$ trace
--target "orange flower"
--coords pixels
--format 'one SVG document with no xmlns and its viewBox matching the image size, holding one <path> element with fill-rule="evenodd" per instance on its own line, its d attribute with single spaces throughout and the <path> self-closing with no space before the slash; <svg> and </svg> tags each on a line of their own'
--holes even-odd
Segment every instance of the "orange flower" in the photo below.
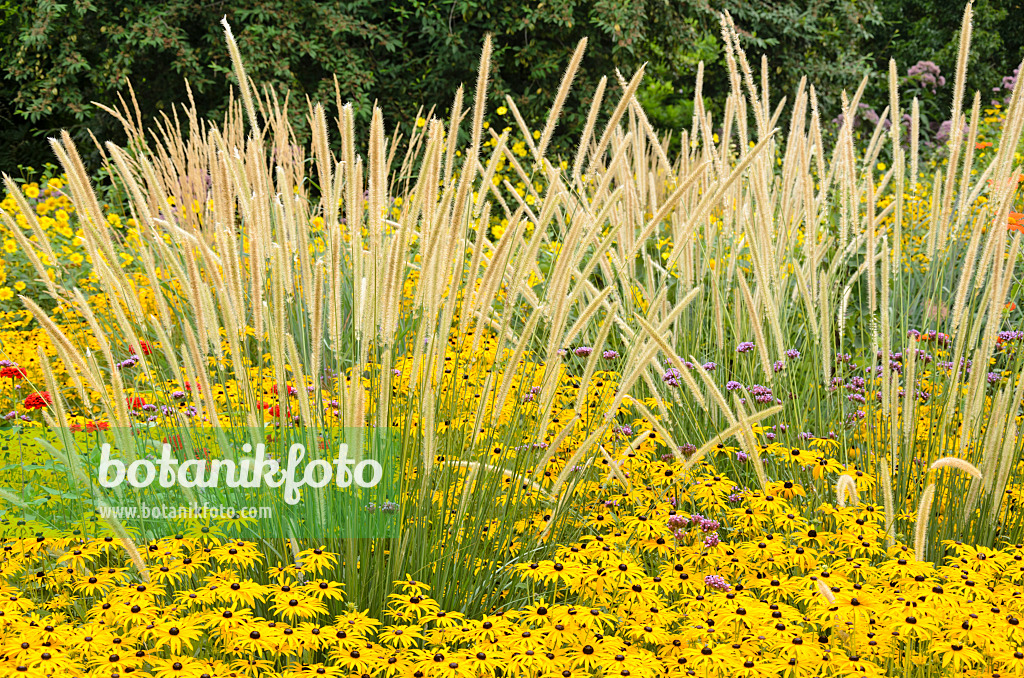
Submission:
<svg viewBox="0 0 1024 678">
<path fill-rule="evenodd" d="M 980 142 L 976 143 L 976 150 L 981 150 L 985 148 L 990 147 L 993 145 L 991 142 L 983 141 L 984 142 Z"/>
<path fill-rule="evenodd" d="M 1009 215 L 1008 229 L 1011 231 L 1019 231 L 1024 233 L 1024 214 L 1014 212 L 1010 212 Z"/>
</svg>

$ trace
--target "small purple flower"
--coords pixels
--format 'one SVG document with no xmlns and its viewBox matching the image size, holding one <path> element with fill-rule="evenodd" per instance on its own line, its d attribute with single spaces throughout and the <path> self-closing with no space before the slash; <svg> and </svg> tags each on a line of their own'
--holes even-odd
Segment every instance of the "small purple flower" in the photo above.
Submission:
<svg viewBox="0 0 1024 678">
<path fill-rule="evenodd" d="M 680 387 L 680 379 L 681 374 L 678 369 L 673 367 L 666 370 L 662 377 L 663 381 L 670 386 L 675 387 Z"/>
<path fill-rule="evenodd" d="M 987 380 L 989 384 L 993 384 L 999 382 L 1002 378 L 1002 374 L 998 372 L 991 372 L 987 374 Z"/>
<path fill-rule="evenodd" d="M 748 461 L 749 457 L 745 452 L 739 451 L 736 454 L 737 461 L 741 462 L 745 462 Z"/>
<path fill-rule="evenodd" d="M 700 521 L 699 525 L 700 529 L 704 532 L 714 532 L 718 530 L 721 524 L 716 520 L 710 519 L 705 518 Z"/>
<path fill-rule="evenodd" d="M 728 381 L 726 384 L 726 390 L 731 391 L 736 390 L 742 388 L 742 384 L 738 382 L 734 381 Z"/>
<path fill-rule="evenodd" d="M 588 357 L 593 351 L 592 347 L 585 346 L 581 346 L 573 349 L 573 354 L 579 357 Z"/>
<path fill-rule="evenodd" d="M 185 398 L 186 396 L 185 392 L 180 390 L 176 390 L 171 393 L 171 397 L 179 400 Z"/>
<path fill-rule="evenodd" d="M 710 533 L 703 541 L 703 543 L 706 548 L 712 548 L 718 545 L 719 539 L 717 533 Z"/>
<path fill-rule="evenodd" d="M 603 352 L 602 357 L 607 360 L 613 360 L 619 358 L 620 356 L 618 352 L 613 350 L 607 350 Z"/>
<path fill-rule="evenodd" d="M 738 346 L 736 350 L 740 353 L 745 353 L 750 351 L 754 349 L 755 345 L 753 342 L 746 341 L 748 342 L 741 342 Z"/>
<path fill-rule="evenodd" d="M 695 453 L 697 449 L 696 445 L 689 443 L 685 443 L 679 447 L 679 451 L 685 455 L 689 455 Z"/>
<path fill-rule="evenodd" d="M 761 403 L 771 403 L 774 398 L 773 394 L 770 388 L 757 384 L 750 386 L 750 392 L 754 397 L 755 401 Z"/>
<path fill-rule="evenodd" d="M 3 420 L 9 421 L 18 417 L 18 412 L 13 410 L 3 416 Z"/>
<path fill-rule="evenodd" d="M 778 360 L 773 363 L 773 371 L 776 373 L 781 372 L 785 368 L 785 364 L 782 360 Z"/>
<path fill-rule="evenodd" d="M 715 370 L 717 366 L 716 363 L 710 361 L 703 364 L 702 366 L 705 371 L 711 372 Z"/>
<path fill-rule="evenodd" d="M 798 439 L 805 440 L 810 440 L 814 438 L 814 437 L 813 433 L 809 432 L 802 432 L 797 435 Z"/>
<path fill-rule="evenodd" d="M 706 587 L 719 591 L 728 591 L 732 588 L 724 578 L 719 575 L 707 575 L 704 580 Z"/>
<path fill-rule="evenodd" d="M 796 359 L 800 357 L 800 352 L 795 349 L 789 349 L 785 351 L 785 356 L 790 359 Z"/>
<path fill-rule="evenodd" d="M 678 515 L 673 515 L 668 518 L 667 523 L 668 527 L 675 529 L 679 529 L 688 525 L 690 520 L 684 516 Z"/>
</svg>

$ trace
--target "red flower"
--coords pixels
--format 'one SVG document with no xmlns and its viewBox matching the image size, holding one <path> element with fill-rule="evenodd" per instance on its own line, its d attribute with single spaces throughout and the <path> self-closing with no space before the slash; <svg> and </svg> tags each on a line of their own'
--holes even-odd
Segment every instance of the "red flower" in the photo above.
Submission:
<svg viewBox="0 0 1024 678">
<path fill-rule="evenodd" d="M 144 341 L 140 341 L 141 349 L 141 353 L 147 356 L 152 354 L 152 350 L 149 344 Z M 134 347 L 130 347 L 132 352 L 138 354 L 138 352 Z"/>
<path fill-rule="evenodd" d="M 17 379 L 25 378 L 27 375 L 26 371 L 20 367 L 5 367 L 0 370 L 0 377 L 4 378 Z"/>
<path fill-rule="evenodd" d="M 127 400 L 127 404 L 130 409 L 140 409 L 147 404 L 144 398 L 139 396 L 130 396 L 125 400 Z"/>
<path fill-rule="evenodd" d="M 109 430 L 109 422 L 99 422 L 87 421 L 85 429 L 88 432 L 92 432 L 100 430 Z"/>
<path fill-rule="evenodd" d="M 184 385 L 185 390 L 187 391 L 191 391 L 192 387 L 190 383 L 186 381 Z M 201 385 L 197 383 L 196 387 L 199 392 L 201 392 Z"/>
<path fill-rule="evenodd" d="M 31 410 L 41 409 L 51 404 L 52 404 L 52 398 L 48 391 L 41 391 L 41 392 L 31 394 L 25 398 L 23 405 L 26 409 Z"/>
</svg>

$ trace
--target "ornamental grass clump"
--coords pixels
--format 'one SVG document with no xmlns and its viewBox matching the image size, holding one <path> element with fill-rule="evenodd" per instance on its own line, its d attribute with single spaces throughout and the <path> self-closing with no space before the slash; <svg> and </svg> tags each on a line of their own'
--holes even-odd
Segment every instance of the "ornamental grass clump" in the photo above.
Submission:
<svg viewBox="0 0 1024 678">
<path fill-rule="evenodd" d="M 129 142 L 103 145 L 109 172 L 125 196 L 120 209 L 101 203 L 69 135 L 51 141 L 64 174 L 25 188 L 6 176 L 0 221 L 28 282 L 0 334 L 4 448 L 0 664 L 15 675 L 417 675 L 421 676 L 574 675 L 1011 675 L 1024 669 L 1020 632 L 1022 452 L 1018 433 L 1024 389 L 1018 331 L 1020 147 L 1024 104 L 1016 88 L 986 152 L 979 96 L 963 111 L 972 9 L 967 6 L 954 85 L 953 129 L 944 163 L 921 164 L 916 137 L 904 145 L 899 80 L 891 63 L 889 106 L 864 144 L 844 125 L 827 149 L 813 84 L 779 97 L 769 89 L 767 59 L 755 74 L 728 14 L 721 25 L 731 92 L 718 121 L 704 108 L 699 65 L 694 119 L 673 159 L 635 97 L 644 70 L 600 81 L 574 158 L 549 158 L 548 147 L 586 45 L 577 45 L 546 122 L 532 130 L 510 99 L 491 116 L 487 109 L 492 40 L 485 38 L 474 90 L 457 90 L 448 117 L 422 116 L 388 130 L 379 109 L 359 136 L 352 104 L 307 102 L 310 148 L 297 147 L 286 101 L 249 80 L 229 26 L 224 29 L 239 92 L 222 124 L 199 119 L 192 107 L 147 129 L 128 104 L 104 109 L 123 123 Z M 391 444 L 389 493 L 360 508 L 398 526 L 387 534 L 357 535 L 337 508 L 335 488 L 306 483 L 301 501 L 268 500 L 269 515 L 184 519 L 155 535 L 94 491 L 104 443 L 114 443 L 143 468 L 152 442 L 196 462 L 222 460 L 232 444 L 267 445 L 285 460 L 294 442 L 326 451 L 338 430 L 370 431 Z M 864 84 L 842 97 L 845 121 L 858 112 Z M 216 487 L 185 487 L 197 504 L 220 496 Z M 911 134 L 919 128 L 917 101 L 910 102 Z M 498 130 L 491 120 L 511 113 L 515 123 Z"/>
</svg>

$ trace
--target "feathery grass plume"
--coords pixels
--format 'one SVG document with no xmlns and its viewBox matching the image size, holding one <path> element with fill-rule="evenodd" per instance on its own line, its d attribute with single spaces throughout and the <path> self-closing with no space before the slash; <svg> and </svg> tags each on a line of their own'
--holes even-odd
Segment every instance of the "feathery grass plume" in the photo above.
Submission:
<svg viewBox="0 0 1024 678">
<path fill-rule="evenodd" d="M 835 598 L 833 594 L 829 588 L 821 579 L 817 579 L 815 583 L 816 583 L 816 587 L 819 593 L 827 600 L 829 604 L 835 604 Z"/>
<path fill-rule="evenodd" d="M 574 186 L 582 187 L 582 180 L 580 173 L 584 159 L 589 150 L 594 128 L 607 84 L 607 76 L 602 76 L 598 83 L 586 120 L 583 132 L 580 138 L 572 167 L 572 179 Z M 526 140 L 532 142 L 529 134 Z"/>
<path fill-rule="evenodd" d="M 959 279 L 954 297 L 954 302 L 950 326 L 950 336 L 957 336 L 963 321 L 966 308 L 967 296 L 973 276 L 973 271 L 977 258 L 977 252 L 983 229 L 972 229 L 972 233 L 959 275 Z"/>
<path fill-rule="evenodd" d="M 90 177 L 71 137 L 66 130 L 62 130 L 61 139 L 49 138 L 49 143 L 66 174 L 70 190 L 79 218 L 79 224 L 83 232 L 83 245 L 90 250 L 89 255 L 95 262 L 99 257 L 94 250 L 100 250 L 109 262 L 119 262 L 106 219 L 100 206 L 96 195 L 92 188 Z"/>
<path fill-rule="evenodd" d="M 980 127 L 979 123 L 980 113 L 980 92 L 976 91 L 974 96 L 970 121 L 968 127 L 968 135 L 967 142 L 964 148 L 966 153 L 957 190 L 958 195 L 965 196 L 970 195 L 971 189 L 970 182 L 973 171 L 973 161 Z M 967 217 L 969 207 L 973 204 L 962 198 L 958 202 L 957 214 L 953 227 L 953 235 L 958 234 Z"/>
<path fill-rule="evenodd" d="M 250 83 L 244 69 L 241 57 L 229 23 L 225 14 L 221 22 L 224 28 L 226 40 L 234 71 L 249 119 L 253 136 L 257 136 L 261 134 L 250 89 Z"/>
<path fill-rule="evenodd" d="M 912 101 L 911 110 L 910 145 L 910 183 L 912 191 L 916 195 L 917 191 L 919 160 L 920 156 L 919 152 L 920 142 L 920 103 L 918 97 L 915 96 Z"/>
<path fill-rule="evenodd" d="M 928 544 L 928 530 L 931 508 L 933 501 L 936 487 L 935 483 L 930 483 L 925 489 L 921 497 L 917 513 L 914 546 L 915 556 L 917 560 L 921 562 L 925 561 Z"/>
<path fill-rule="evenodd" d="M 841 474 L 837 480 L 836 489 L 836 498 L 837 504 L 841 507 L 847 506 L 847 500 L 850 505 L 855 507 L 859 505 L 859 496 L 857 490 L 855 478 L 847 474 Z"/>
<path fill-rule="evenodd" d="M 982 476 L 982 484 L 985 494 L 989 493 L 996 474 L 1002 445 L 1003 429 L 1006 421 L 1011 393 L 1009 387 L 1003 387 L 995 397 L 989 410 L 989 418 L 982 447 L 982 458 L 980 471 Z"/>
<path fill-rule="evenodd" d="M 1006 487 L 1012 470 L 1020 454 L 1020 445 L 1021 439 L 1016 418 L 1011 417 L 1007 423 L 1006 432 L 1003 439 L 1003 447 L 1001 451 L 999 467 L 992 494 L 995 504 L 992 515 L 998 520 L 1002 513 L 1002 508 L 1006 500 Z M 1019 384 L 1024 384 L 1024 379 L 1019 379 Z M 1020 401 L 1015 399 L 1019 406 Z"/>
<path fill-rule="evenodd" d="M 951 110 L 951 126 L 948 144 L 949 152 L 945 188 L 941 195 L 942 206 L 938 226 L 940 230 L 940 242 L 944 247 L 947 231 L 955 176 L 960 151 L 963 141 L 962 129 L 964 125 L 962 108 L 965 89 L 972 30 L 973 8 L 973 1 L 969 1 L 965 6 L 962 18 L 956 68 L 954 76 L 954 89 Z"/>
<path fill-rule="evenodd" d="M 933 463 L 928 470 L 937 470 L 946 467 L 951 467 L 962 471 L 973 477 L 965 502 L 965 510 L 962 515 L 969 516 L 974 512 L 979 498 L 983 476 L 981 471 L 965 460 L 954 457 L 944 457 Z"/>
<path fill-rule="evenodd" d="M 544 157 L 559 117 L 562 107 L 569 92 L 577 70 L 582 60 L 587 44 L 587 38 L 583 37 L 579 42 L 565 71 L 536 150 L 534 157 L 538 162 Z"/>
<path fill-rule="evenodd" d="M 492 34 L 486 33 L 484 38 L 478 70 L 475 92 L 475 98 L 473 110 L 473 127 L 471 131 L 472 139 L 469 152 L 474 153 L 473 158 L 478 157 L 483 126 L 483 119 L 486 107 L 486 96 L 489 79 L 490 62 L 492 51 Z M 475 173 L 475 165 L 468 168 L 470 173 Z M 463 164 L 463 173 L 466 173 L 467 167 Z"/>
<path fill-rule="evenodd" d="M 597 163 L 602 159 L 614 132 L 618 129 L 618 125 L 630 102 L 641 82 L 645 71 L 646 64 L 642 64 L 627 86 L 618 104 L 614 110 L 596 147 L 590 157 L 587 173 L 592 173 L 597 167 Z"/>
<path fill-rule="evenodd" d="M 895 543 L 895 517 L 894 496 L 892 484 L 893 473 L 891 463 L 886 454 L 878 454 L 877 464 L 883 502 L 887 548 L 892 548 Z"/>
</svg>

